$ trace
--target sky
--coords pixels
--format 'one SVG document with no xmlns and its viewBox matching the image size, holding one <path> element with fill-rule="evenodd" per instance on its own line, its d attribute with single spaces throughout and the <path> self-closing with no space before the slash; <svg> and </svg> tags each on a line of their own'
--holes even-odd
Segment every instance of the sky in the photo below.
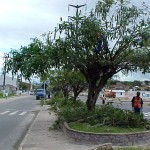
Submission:
<svg viewBox="0 0 150 150">
<path fill-rule="evenodd" d="M 68 16 L 71 16 L 75 14 L 76 9 L 73 7 L 68 7 L 69 4 L 74 5 L 80 5 L 87 4 L 87 5 L 81 8 L 82 12 L 89 13 L 92 8 L 94 8 L 95 4 L 96 4 L 97 0 L 0 0 L 0 68 L 2 68 L 2 66 L 4 59 L 3 60 L 4 53 L 8 53 L 12 49 L 20 50 L 18 49 L 21 48 L 19 47 L 28 45 L 31 41 L 31 38 L 35 38 L 36 37 L 41 38 L 41 34 L 48 33 L 48 31 L 54 31 L 54 29 L 58 24 L 60 21 L 60 17 L 64 18 L 63 19 L 63 20 L 67 20 Z M 145 77 L 144 75 L 144 77 L 140 74 L 136 74 L 132 75 L 127 76 L 121 76 L 120 80 L 130 80 L 135 79 L 135 75 L 136 75 L 137 79 L 141 79 L 146 78 L 150 79 L 150 75 L 149 74 Z M 138 4 L 142 2 L 143 1 L 149 6 L 150 6 L 150 0 L 136 0 L 132 0 L 134 4 Z"/>
</svg>

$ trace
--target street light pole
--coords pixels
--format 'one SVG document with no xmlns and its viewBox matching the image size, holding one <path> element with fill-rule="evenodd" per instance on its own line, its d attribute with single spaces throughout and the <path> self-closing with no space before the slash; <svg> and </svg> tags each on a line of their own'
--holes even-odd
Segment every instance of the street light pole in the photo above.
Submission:
<svg viewBox="0 0 150 150">
<path fill-rule="evenodd" d="M 86 4 L 82 5 L 68 5 L 75 8 L 76 8 L 76 31 L 78 29 L 78 25 L 80 17 L 79 16 L 79 10 L 77 10 L 81 7 L 86 6 Z M 81 16 L 81 18 L 82 18 L 82 17 Z"/>
<path fill-rule="evenodd" d="M 3 96 L 5 96 L 5 87 L 6 73 L 6 63 L 9 57 L 9 55 L 8 54 L 4 54 L 4 67 L 3 76 L 4 74 L 3 83 Z"/>
</svg>

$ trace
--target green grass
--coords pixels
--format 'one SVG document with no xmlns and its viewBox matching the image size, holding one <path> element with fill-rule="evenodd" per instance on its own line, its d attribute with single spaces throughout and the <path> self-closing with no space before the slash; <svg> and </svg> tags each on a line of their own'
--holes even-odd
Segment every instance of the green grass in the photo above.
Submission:
<svg viewBox="0 0 150 150">
<path fill-rule="evenodd" d="M 0 98 L 3 98 L 3 94 L 1 92 L 0 94 Z"/>
<path fill-rule="evenodd" d="M 79 131 L 89 132 L 98 133 L 128 133 L 137 132 L 146 131 L 146 129 L 142 128 L 144 129 L 140 128 L 125 128 L 117 127 L 105 126 L 101 126 L 95 127 L 97 126 L 91 126 L 87 124 L 79 123 L 69 123 L 69 127 L 72 129 Z"/>
<path fill-rule="evenodd" d="M 0 93 L 0 99 L 5 98 L 7 97 L 3 97 L 3 93 Z M 15 95 L 16 94 L 10 94 L 9 92 L 8 97 L 11 97 Z"/>
<path fill-rule="evenodd" d="M 150 150 L 149 148 L 145 148 L 139 147 L 135 148 L 137 147 L 128 147 L 124 148 L 118 148 L 114 150 Z"/>
</svg>

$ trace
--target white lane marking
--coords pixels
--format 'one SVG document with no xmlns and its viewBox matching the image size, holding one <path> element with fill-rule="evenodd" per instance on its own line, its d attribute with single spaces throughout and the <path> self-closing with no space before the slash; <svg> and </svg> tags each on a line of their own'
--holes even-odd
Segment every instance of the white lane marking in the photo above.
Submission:
<svg viewBox="0 0 150 150">
<path fill-rule="evenodd" d="M 146 117 L 150 116 L 150 112 L 145 113 L 144 111 L 144 116 Z"/>
<path fill-rule="evenodd" d="M 146 113 L 143 114 L 149 115 L 150 113 L 150 112 L 148 112 Z"/>
<path fill-rule="evenodd" d="M 20 115 L 25 115 L 27 112 L 26 111 L 19 114 Z"/>
<path fill-rule="evenodd" d="M 2 115 L 10 112 L 11 111 L 6 111 L 1 113 L 0 114 Z"/>
<path fill-rule="evenodd" d="M 8 115 L 13 115 L 19 112 L 17 111 L 15 111 L 13 112 Z"/>
</svg>

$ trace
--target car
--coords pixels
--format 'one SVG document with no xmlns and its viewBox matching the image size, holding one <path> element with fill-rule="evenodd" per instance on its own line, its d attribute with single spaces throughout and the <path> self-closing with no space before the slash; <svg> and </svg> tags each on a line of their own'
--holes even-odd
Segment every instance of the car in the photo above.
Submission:
<svg viewBox="0 0 150 150">
<path fill-rule="evenodd" d="M 36 92 L 36 98 L 37 100 L 41 98 L 46 98 L 46 93 L 45 89 L 37 89 Z"/>
<path fill-rule="evenodd" d="M 35 95 L 35 92 L 34 91 L 30 91 L 30 95 Z"/>
</svg>

